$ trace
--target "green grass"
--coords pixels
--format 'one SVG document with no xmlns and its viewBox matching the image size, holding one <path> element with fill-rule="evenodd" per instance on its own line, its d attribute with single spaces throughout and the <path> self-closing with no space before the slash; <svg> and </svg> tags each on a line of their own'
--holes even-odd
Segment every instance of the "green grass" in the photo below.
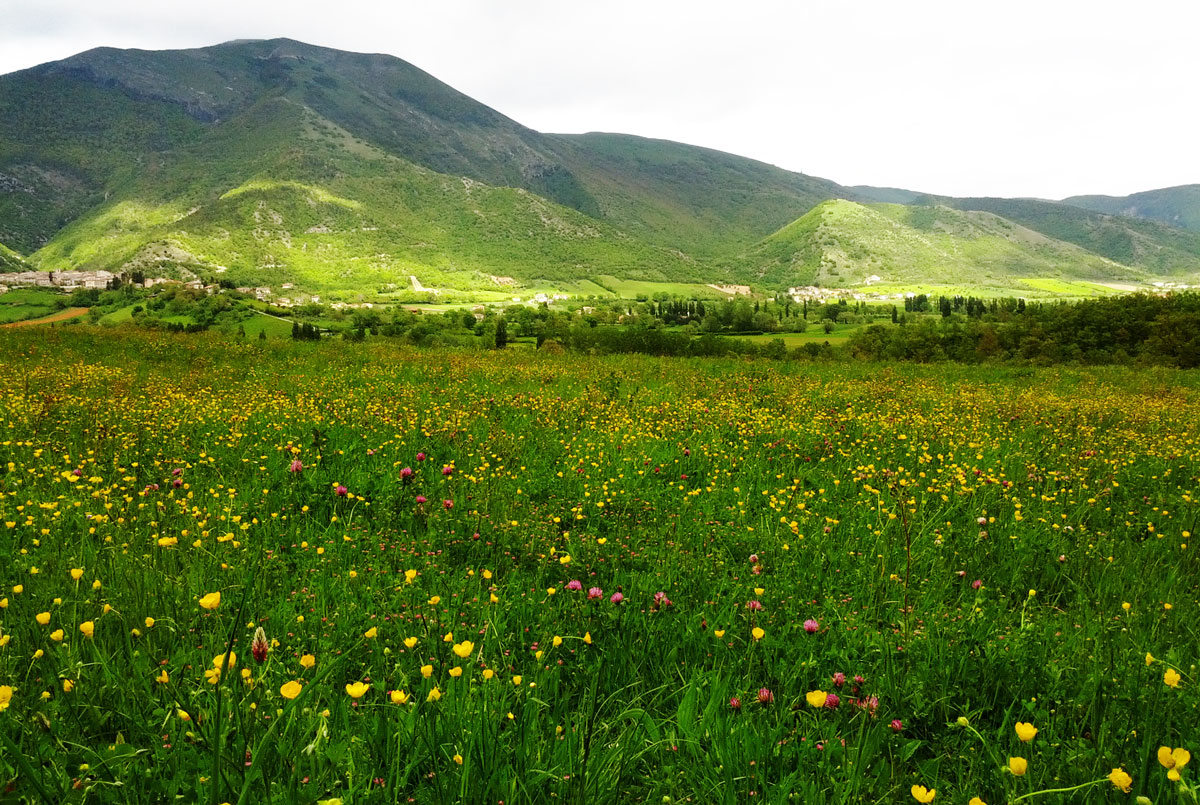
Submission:
<svg viewBox="0 0 1200 805">
<path fill-rule="evenodd" d="M 1111 295 L 1119 293 L 1111 288 L 1099 284 L 1079 281 L 1074 282 L 1047 278 L 1030 278 L 1022 280 L 1025 284 L 1036 290 L 1046 292 L 1057 296 L 1080 297 L 1085 297 L 1101 295 Z"/>
<path fill-rule="evenodd" d="M 387 341 L 307 343 L 93 328 L 0 332 L 0 400 L 0 742 L 0 771 L 17 801 L 357 802 L 480 803 L 908 803 L 913 784 L 937 789 L 937 802 L 1013 802 L 1026 794 L 1073 787 L 1072 803 L 1171 801 L 1177 792 L 1156 760 L 1158 746 L 1197 747 L 1200 564 L 1195 543 L 1200 455 L 1200 377 L 1195 372 L 795 363 L 573 355 L 528 349 L 425 351 Z M 1128 796 L 1106 779 L 1118 767 L 1133 776 Z M 1029 760 L 1021 778 L 1002 771 L 1011 756 Z M 266 653 L 255 659 L 249 643 L 261 626 Z M 213 665 L 233 644 L 235 670 Z M 1016 722 L 1034 725 L 1037 737 L 1023 743 Z"/>
</svg>

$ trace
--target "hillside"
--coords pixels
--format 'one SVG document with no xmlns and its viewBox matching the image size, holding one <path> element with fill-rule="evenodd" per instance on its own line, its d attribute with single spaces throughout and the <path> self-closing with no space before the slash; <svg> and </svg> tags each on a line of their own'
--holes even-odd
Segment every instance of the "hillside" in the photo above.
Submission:
<svg viewBox="0 0 1200 805">
<path fill-rule="evenodd" d="M 962 211 L 942 206 L 865 205 L 840 199 L 822 203 L 810 212 L 763 240 L 740 258 L 732 268 L 744 279 L 779 285 L 815 285 L 829 287 L 863 284 L 871 275 L 890 285 L 921 283 L 1009 287 L 1023 278 L 1064 278 L 1134 280 L 1143 277 L 1139 271 L 1046 236 L 987 212 Z"/>
<path fill-rule="evenodd" d="M 491 276 L 567 282 L 585 276 L 606 273 L 644 279 L 689 279 L 693 267 L 678 254 L 642 244 L 579 212 L 557 205 L 521 188 L 498 188 L 466 178 L 439 174 L 365 144 L 315 113 L 284 98 L 275 98 L 217 125 L 205 142 L 164 156 L 152 172 L 129 181 L 110 199 L 71 223 L 34 257 L 41 266 L 65 265 L 228 280 L 237 285 L 276 286 L 289 281 L 318 292 L 409 289 L 413 275 L 424 286 L 459 288 L 498 286 Z"/>
<path fill-rule="evenodd" d="M 0 273 L 29 270 L 29 266 L 19 254 L 0 243 Z"/>
<path fill-rule="evenodd" d="M 1200 184 L 1191 184 L 1142 192 L 1122 197 L 1097 195 L 1072 197 L 1062 200 L 1067 204 L 1109 214 L 1157 221 L 1175 227 L 1200 232 Z"/>
<path fill-rule="evenodd" d="M 1200 271 L 1200 234 L 1182 230 L 1158 222 L 1102 213 L 1067 204 L 1029 199 L 975 198 L 936 198 L 925 197 L 914 202 L 920 204 L 936 203 L 962 210 L 991 212 L 1049 237 L 1071 243 L 1114 261 L 1160 275 L 1186 275 Z"/>
<path fill-rule="evenodd" d="M 790 172 L 765 163 L 701 147 L 622 134 L 592 133 L 580 135 L 554 135 L 554 139 L 567 146 L 560 152 L 599 204 L 599 215 L 625 231 L 655 244 L 682 249 L 701 258 L 733 253 L 753 243 L 827 199 L 854 196 L 832 181 Z"/>
<path fill-rule="evenodd" d="M 546 275 L 600 263 L 605 273 L 640 277 L 672 274 L 670 263 L 690 264 L 688 256 L 735 252 L 840 191 L 837 185 L 717 151 L 620 135 L 542 135 L 471 99 L 402 60 L 389 56 L 347 53 L 286 40 L 234 42 L 195 50 L 143 51 L 102 48 L 0 78 L 0 238 L 31 255 L 55 239 L 35 260 L 115 267 L 137 250 L 135 234 L 167 237 L 161 216 L 105 236 L 106 246 L 86 247 L 81 243 L 127 204 L 192 209 L 253 178 L 325 186 L 322 171 L 329 175 L 328 154 L 313 149 L 334 141 L 345 157 L 396 157 L 408 165 L 498 188 L 524 189 L 561 206 L 585 213 L 610 243 L 579 256 L 578 243 L 553 245 L 515 219 L 504 225 L 541 242 L 532 252 L 521 237 L 504 244 L 493 230 L 491 246 L 480 247 L 472 226 L 455 232 L 429 218 L 440 213 L 441 197 L 426 211 L 418 200 L 376 209 L 380 194 L 364 200 L 378 230 L 413 229 L 419 219 L 443 236 L 418 240 L 424 266 L 489 265 L 492 274 L 517 276 Z M 320 135 L 301 138 L 267 116 L 290 108 L 302 109 Z M 548 261 L 571 260 L 553 270 Z M 389 219 L 401 206 L 407 217 Z M 360 261 L 378 252 L 352 255 Z M 542 265 L 525 266 L 530 256 Z"/>
</svg>

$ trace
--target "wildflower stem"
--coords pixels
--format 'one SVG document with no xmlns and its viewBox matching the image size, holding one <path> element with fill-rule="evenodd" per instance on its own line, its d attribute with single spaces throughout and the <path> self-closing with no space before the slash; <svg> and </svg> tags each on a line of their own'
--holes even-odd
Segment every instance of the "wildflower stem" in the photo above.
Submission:
<svg viewBox="0 0 1200 805">
<path fill-rule="evenodd" d="M 1067 793 L 1079 790 L 1109 781 L 1107 777 L 1091 781 L 1070 787 L 1040 790 L 1027 793 L 1014 798 L 1010 801 L 1010 805 L 1019 801 L 1037 796 L 1058 793 Z"/>
</svg>

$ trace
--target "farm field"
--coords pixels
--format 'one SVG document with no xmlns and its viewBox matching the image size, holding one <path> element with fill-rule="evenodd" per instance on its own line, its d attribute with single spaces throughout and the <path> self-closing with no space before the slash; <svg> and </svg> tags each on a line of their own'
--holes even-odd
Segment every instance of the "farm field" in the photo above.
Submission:
<svg viewBox="0 0 1200 805">
<path fill-rule="evenodd" d="M 823 803 L 1188 802 L 1199 750 L 1200 563 L 1194 543 L 1200 491 L 1200 374 L 1165 370 L 883 366 L 419 349 L 384 342 L 260 342 L 248 324 L 246 340 L 128 330 L 27 328 L 0 331 L 0 771 L 3 802 L 420 803 Z"/>
</svg>

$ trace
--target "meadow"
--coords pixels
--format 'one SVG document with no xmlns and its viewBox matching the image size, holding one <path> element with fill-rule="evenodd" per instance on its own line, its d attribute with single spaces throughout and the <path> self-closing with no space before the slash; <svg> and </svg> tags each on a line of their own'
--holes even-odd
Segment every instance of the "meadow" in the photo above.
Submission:
<svg viewBox="0 0 1200 805">
<path fill-rule="evenodd" d="M 382 339 L 309 343 L 74 327 L 0 332 L 0 802 L 423 803 L 832 803 L 1197 802 L 1189 751 L 1200 750 L 1197 673 L 1200 562 L 1194 544 L 1200 489 L 1200 374 L 1165 369 L 918 366 L 572 355 L 543 351 L 422 350 Z"/>
</svg>

